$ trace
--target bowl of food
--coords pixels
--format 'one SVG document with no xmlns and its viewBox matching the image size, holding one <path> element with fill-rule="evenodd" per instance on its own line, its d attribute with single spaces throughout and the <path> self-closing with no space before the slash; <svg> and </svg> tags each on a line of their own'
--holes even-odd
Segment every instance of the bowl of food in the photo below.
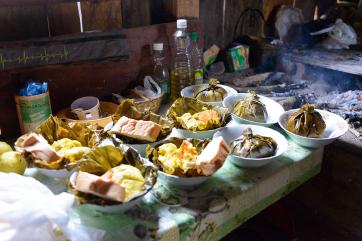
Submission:
<svg viewBox="0 0 362 241">
<path fill-rule="evenodd" d="M 348 131 L 348 123 L 341 117 L 325 110 L 315 109 L 313 105 L 309 104 L 305 104 L 299 109 L 290 110 L 281 115 L 279 119 L 279 124 L 293 141 L 302 146 L 312 148 L 318 148 L 329 144 Z"/>
<path fill-rule="evenodd" d="M 105 128 L 106 131 L 122 142 L 132 147 L 136 150 L 144 157 L 147 145 L 155 146 L 168 137 L 172 130 L 173 126 L 173 122 L 161 116 L 156 114 L 149 110 L 141 111 L 134 105 L 134 101 L 130 99 L 126 99 L 121 102 L 113 117 L 113 121 L 108 124 Z"/>
<path fill-rule="evenodd" d="M 157 179 L 157 169 L 151 164 L 142 158 L 135 150 L 122 144 L 119 148 L 123 156 L 121 162 L 116 166 L 109 169 L 95 172 L 91 170 L 74 172 L 70 177 L 68 189 L 77 199 L 77 203 L 80 205 L 87 205 L 99 211 L 108 213 L 121 212 L 128 210 L 141 201 L 144 195 L 151 190 Z"/>
<path fill-rule="evenodd" d="M 249 124 L 265 126 L 267 127 L 277 123 L 280 115 L 284 113 L 283 107 L 278 103 L 270 98 L 258 95 L 254 92 L 250 92 L 248 93 L 240 93 L 227 97 L 223 102 L 223 106 L 229 109 L 232 114 L 232 119 L 239 123 L 244 124 Z"/>
<path fill-rule="evenodd" d="M 237 166 L 248 168 L 257 168 L 268 164 L 280 157 L 288 148 L 288 143 L 285 137 L 277 131 L 266 127 L 253 125 L 231 125 L 216 133 L 215 133 L 214 137 L 223 136 L 225 140 L 229 145 L 231 150 L 228 160 Z"/>
<path fill-rule="evenodd" d="M 217 138 L 200 140 L 202 139 L 170 137 L 162 143 L 154 147 L 147 147 L 147 159 L 159 168 L 159 181 L 168 185 L 180 187 L 194 187 L 204 182 L 215 172 L 220 168 L 221 168 L 229 152 L 229 147 L 221 136 Z"/>
<path fill-rule="evenodd" d="M 169 119 L 173 121 L 175 128 L 172 133 L 172 135 L 183 138 L 194 138 L 198 139 L 211 138 L 215 132 L 223 128 L 229 122 L 230 118 L 229 111 L 225 108 L 204 103 L 192 98 L 183 97 L 176 100 L 167 111 L 166 115 Z"/>
<path fill-rule="evenodd" d="M 221 85 L 217 79 L 210 79 L 209 84 L 194 85 L 186 87 L 185 88 L 181 90 L 181 96 L 184 97 L 194 98 L 202 102 L 209 104 L 218 106 L 222 106 L 222 103 L 225 98 L 232 95 L 237 93 L 238 92 L 234 89 L 225 85 Z"/>
<path fill-rule="evenodd" d="M 36 167 L 40 173 L 53 178 L 68 178 L 71 174 L 71 170 L 75 168 L 77 163 L 87 154 L 91 152 L 96 145 L 95 141 L 98 137 L 97 127 L 86 123 L 68 122 L 52 116 L 38 126 L 38 128 L 33 132 L 25 134 L 18 138 L 15 143 L 15 147 L 26 159 L 30 167 Z"/>
</svg>

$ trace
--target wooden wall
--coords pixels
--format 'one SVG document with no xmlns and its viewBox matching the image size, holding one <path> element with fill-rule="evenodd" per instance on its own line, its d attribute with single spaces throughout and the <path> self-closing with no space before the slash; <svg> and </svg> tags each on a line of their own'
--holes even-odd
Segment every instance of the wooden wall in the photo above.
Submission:
<svg viewBox="0 0 362 241">
<path fill-rule="evenodd" d="M 83 31 L 91 31 L 95 30 L 106 31 L 123 27 L 128 42 L 129 60 L 117 60 L 61 65 L 52 65 L 33 68 L 27 68 L 8 71 L 0 71 L 0 127 L 2 131 L 2 138 L 14 137 L 19 134 L 19 129 L 14 100 L 14 94 L 24 81 L 28 79 L 49 81 L 49 85 L 53 114 L 63 108 L 68 107 L 73 100 L 81 96 L 92 95 L 102 98 L 106 98 L 113 92 L 121 92 L 129 86 L 138 84 L 145 74 L 149 74 L 152 67 L 150 45 L 156 41 L 163 41 L 167 50 L 171 49 L 173 40 L 172 35 L 175 30 L 175 22 L 155 25 L 149 25 L 151 20 L 151 8 L 145 4 L 147 0 L 105 0 L 101 1 L 81 1 Z M 0 41 L 21 40 L 42 37 L 54 36 L 80 32 L 78 8 L 74 1 L 36 0 L 36 4 L 29 4 L 34 1 L 17 0 L 10 1 L 2 0 L 0 4 L 0 28 L 1 32 Z M 189 21 L 189 27 L 191 31 L 197 31 L 201 33 L 201 40 L 203 36 L 202 26 L 198 20 Z M 179 13 L 184 15 L 185 11 L 179 10 L 173 18 L 177 18 Z M 16 6 L 15 2 L 21 2 L 26 5 Z M 47 4 L 51 1 L 56 2 L 55 4 Z M 6 6 L 1 4 L 8 2 Z M 5 42 L 0 42 L 0 46 Z"/>
</svg>

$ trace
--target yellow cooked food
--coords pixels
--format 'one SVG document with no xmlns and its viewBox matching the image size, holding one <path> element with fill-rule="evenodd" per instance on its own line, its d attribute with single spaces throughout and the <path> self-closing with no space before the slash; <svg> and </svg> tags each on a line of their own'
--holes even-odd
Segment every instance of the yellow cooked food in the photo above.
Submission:
<svg viewBox="0 0 362 241">
<path fill-rule="evenodd" d="M 84 155 L 90 151 L 90 148 L 86 147 L 83 147 L 81 143 L 79 141 L 73 140 L 66 138 L 64 138 L 54 142 L 51 146 L 56 151 L 64 158 L 69 162 L 74 162 L 75 160 L 79 160 Z"/>
<path fill-rule="evenodd" d="M 188 173 L 197 171 L 196 161 L 198 154 L 196 149 L 191 143 L 186 140 L 184 140 L 179 148 L 173 143 L 167 143 L 162 145 L 158 147 L 158 160 L 161 165 L 162 171 L 168 174 L 175 175 L 179 174 L 185 175 Z"/>
<path fill-rule="evenodd" d="M 111 179 L 114 183 L 118 184 L 125 188 L 125 201 L 128 201 L 137 196 L 142 192 L 145 190 L 145 180 L 140 170 L 137 168 L 133 166 L 124 164 L 120 164 L 122 165 L 115 167 L 108 171 L 105 175 L 106 177 Z"/>
<path fill-rule="evenodd" d="M 189 114 L 191 113 L 186 113 L 181 116 L 182 117 L 177 117 L 177 121 L 180 123 L 183 128 L 187 130 L 198 131 L 203 131 L 218 128 L 221 126 L 219 114 L 214 110 L 203 110 L 203 111 L 196 113 L 193 115 Z"/>
</svg>

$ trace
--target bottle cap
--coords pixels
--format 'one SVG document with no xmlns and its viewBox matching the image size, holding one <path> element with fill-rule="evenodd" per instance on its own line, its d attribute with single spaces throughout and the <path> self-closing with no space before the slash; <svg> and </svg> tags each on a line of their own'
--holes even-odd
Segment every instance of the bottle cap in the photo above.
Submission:
<svg viewBox="0 0 362 241">
<path fill-rule="evenodd" d="M 160 51 L 164 50 L 163 49 L 163 43 L 154 43 L 153 46 L 153 50 Z"/>
<path fill-rule="evenodd" d="M 185 19 L 178 19 L 177 22 L 177 28 L 187 28 L 187 20 Z"/>
<path fill-rule="evenodd" d="M 191 40 L 193 41 L 197 41 L 199 39 L 199 35 L 198 32 L 191 32 L 190 35 Z"/>
</svg>

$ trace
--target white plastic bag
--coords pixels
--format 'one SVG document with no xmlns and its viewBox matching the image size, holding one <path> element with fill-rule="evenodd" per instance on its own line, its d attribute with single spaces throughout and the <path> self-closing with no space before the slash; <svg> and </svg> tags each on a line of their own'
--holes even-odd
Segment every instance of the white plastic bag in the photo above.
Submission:
<svg viewBox="0 0 362 241">
<path fill-rule="evenodd" d="M 31 177 L 26 177 L 12 173 L 0 173 L 0 241 L 52 241 L 60 240 L 65 238 L 72 241 L 96 241 L 101 240 L 104 235 L 104 231 L 78 225 L 70 220 L 69 213 L 75 199 L 73 195 L 66 193 L 55 195 L 43 184 Z M 55 231 L 60 230 L 60 232 Z"/>
</svg>

